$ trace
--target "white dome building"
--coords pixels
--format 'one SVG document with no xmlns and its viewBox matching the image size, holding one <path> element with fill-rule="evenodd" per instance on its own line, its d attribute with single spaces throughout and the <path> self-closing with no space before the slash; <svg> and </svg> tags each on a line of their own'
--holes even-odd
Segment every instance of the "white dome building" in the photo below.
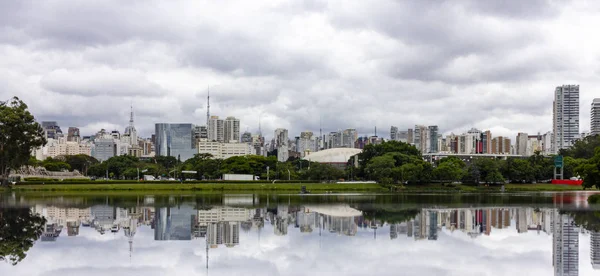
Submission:
<svg viewBox="0 0 600 276">
<path fill-rule="evenodd" d="M 362 149 L 350 148 L 333 148 L 316 152 L 312 152 L 304 157 L 303 160 L 307 160 L 312 162 L 323 163 L 333 165 L 337 167 L 344 168 L 351 157 L 356 155 L 362 152 Z"/>
</svg>

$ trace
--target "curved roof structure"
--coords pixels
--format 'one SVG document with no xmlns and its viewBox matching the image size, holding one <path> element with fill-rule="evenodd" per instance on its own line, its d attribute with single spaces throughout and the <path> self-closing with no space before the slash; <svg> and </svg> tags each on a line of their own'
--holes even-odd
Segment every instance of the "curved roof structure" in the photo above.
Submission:
<svg viewBox="0 0 600 276">
<path fill-rule="evenodd" d="M 350 148 L 332 148 L 334 149 L 329 149 L 311 153 L 307 155 L 302 159 L 307 160 L 314 162 L 323 163 L 346 163 L 350 157 L 351 157 L 362 152 L 362 149 Z"/>
</svg>

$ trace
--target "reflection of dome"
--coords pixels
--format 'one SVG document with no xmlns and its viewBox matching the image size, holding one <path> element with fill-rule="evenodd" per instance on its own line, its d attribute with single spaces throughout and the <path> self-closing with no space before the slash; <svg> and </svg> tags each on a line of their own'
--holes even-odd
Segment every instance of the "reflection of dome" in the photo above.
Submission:
<svg viewBox="0 0 600 276">
<path fill-rule="evenodd" d="M 351 157 L 362 152 L 362 149 L 348 148 L 332 148 L 334 149 L 329 149 L 311 153 L 302 159 L 307 160 L 314 162 L 323 163 L 346 163 L 350 157 Z"/>
</svg>

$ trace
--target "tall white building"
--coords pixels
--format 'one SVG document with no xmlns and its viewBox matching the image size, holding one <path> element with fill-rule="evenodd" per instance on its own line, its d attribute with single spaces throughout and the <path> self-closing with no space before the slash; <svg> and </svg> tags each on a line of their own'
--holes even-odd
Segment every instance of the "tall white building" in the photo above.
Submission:
<svg viewBox="0 0 600 276">
<path fill-rule="evenodd" d="M 279 128 L 275 130 L 274 143 L 274 148 L 277 149 L 277 158 L 279 162 L 286 162 L 289 158 L 289 146 L 288 129 Z"/>
<path fill-rule="evenodd" d="M 595 135 L 600 134 L 600 98 L 595 98 L 592 103 L 591 106 L 591 126 L 590 131 L 591 131 L 590 135 Z"/>
<path fill-rule="evenodd" d="M 301 134 L 298 140 L 297 150 L 301 155 L 303 157 L 307 154 L 318 151 L 318 141 L 314 135 L 313 136 L 313 132 L 307 131 L 303 132 L 301 132 Z"/>
<path fill-rule="evenodd" d="M 557 152 L 561 149 L 569 148 L 572 145 L 579 134 L 579 85 L 564 85 L 562 86 L 556 87 L 554 96 L 553 113 L 553 125 L 554 141 L 553 152 Z"/>
<path fill-rule="evenodd" d="M 240 140 L 240 120 L 235 118 L 236 117 L 227 117 L 224 122 L 224 142 L 226 143 L 235 142 L 239 142 Z"/>
<path fill-rule="evenodd" d="M 208 133 L 208 138 L 210 141 L 225 142 L 225 138 L 224 129 L 225 121 L 221 119 L 220 120 L 218 116 L 211 116 L 208 121 L 207 131 Z"/>
<path fill-rule="evenodd" d="M 347 129 L 342 132 L 341 138 L 342 142 L 342 147 L 350 148 L 354 148 L 355 147 L 355 143 L 358 138 L 358 133 L 356 129 Z"/>
</svg>

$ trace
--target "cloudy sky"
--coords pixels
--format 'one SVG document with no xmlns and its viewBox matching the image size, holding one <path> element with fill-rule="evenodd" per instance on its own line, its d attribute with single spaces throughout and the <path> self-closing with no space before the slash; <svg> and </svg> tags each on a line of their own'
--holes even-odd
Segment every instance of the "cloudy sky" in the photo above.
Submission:
<svg viewBox="0 0 600 276">
<path fill-rule="evenodd" d="M 25 100 L 38 120 L 56 120 L 64 128 L 77 125 L 86 136 L 103 128 L 123 131 L 128 122 L 129 107 L 133 102 L 137 127 L 143 136 L 152 135 L 155 122 L 205 123 L 207 86 L 211 87 L 211 115 L 234 116 L 241 119 L 242 129 L 256 132 L 261 117 L 263 132 L 269 137 L 277 127 L 289 128 L 291 137 L 305 130 L 318 131 L 321 119 L 324 132 L 355 127 L 361 134 L 372 135 L 374 126 L 386 137 L 391 125 L 408 128 L 417 124 L 438 125 L 443 133 L 462 132 L 472 127 L 491 129 L 494 135 L 515 135 L 520 131 L 532 133 L 549 131 L 552 126 L 552 100 L 554 87 L 564 84 L 579 84 L 581 88 L 581 131 L 589 130 L 589 107 L 593 98 L 600 95 L 600 39 L 596 36 L 600 22 L 600 5 L 599 1 L 535 0 L 521 1 L 479 0 L 449 1 L 279 1 L 123 1 L 3 0 L 0 4 L 0 100 L 16 96 Z"/>
</svg>

